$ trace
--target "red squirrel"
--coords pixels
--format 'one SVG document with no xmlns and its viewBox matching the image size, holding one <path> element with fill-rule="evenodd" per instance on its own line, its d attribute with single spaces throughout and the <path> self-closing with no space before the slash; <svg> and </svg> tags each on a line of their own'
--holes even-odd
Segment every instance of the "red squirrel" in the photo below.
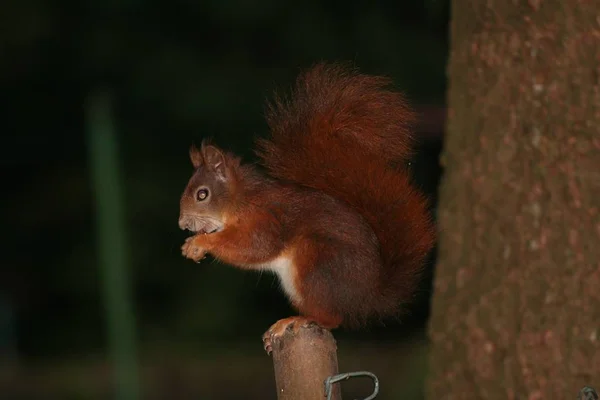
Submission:
<svg viewBox="0 0 600 400">
<path fill-rule="evenodd" d="M 400 93 L 390 89 L 390 79 L 358 73 L 356 69 L 337 64 L 320 63 L 300 74 L 290 97 L 277 96 L 267 106 L 267 120 L 271 133 L 270 137 L 258 140 L 256 152 L 266 172 L 241 162 L 236 156 L 204 141 L 199 149 L 192 146 L 189 156 L 195 170 L 181 197 L 179 227 L 193 232 L 182 247 L 182 255 L 197 262 L 208 253 L 225 263 L 245 269 L 272 271 L 278 275 L 283 291 L 300 315 L 277 321 L 263 336 L 265 350 L 270 353 L 273 339 L 286 330 L 313 323 L 330 330 L 341 325 L 353 328 L 371 321 L 398 315 L 413 298 L 425 260 L 435 241 L 435 229 L 428 211 L 428 200 L 411 182 L 406 163 L 412 151 L 413 138 L 410 128 L 416 117 Z"/>
</svg>

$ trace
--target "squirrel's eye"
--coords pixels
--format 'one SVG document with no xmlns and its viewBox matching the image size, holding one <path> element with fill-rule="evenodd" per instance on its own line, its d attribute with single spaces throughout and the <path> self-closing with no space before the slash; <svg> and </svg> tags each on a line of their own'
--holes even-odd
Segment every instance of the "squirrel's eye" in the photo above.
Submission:
<svg viewBox="0 0 600 400">
<path fill-rule="evenodd" d="M 203 189 L 199 189 L 196 194 L 196 197 L 198 201 L 202 201 L 207 199 L 209 195 L 209 193 L 208 189 L 202 188 Z"/>
</svg>

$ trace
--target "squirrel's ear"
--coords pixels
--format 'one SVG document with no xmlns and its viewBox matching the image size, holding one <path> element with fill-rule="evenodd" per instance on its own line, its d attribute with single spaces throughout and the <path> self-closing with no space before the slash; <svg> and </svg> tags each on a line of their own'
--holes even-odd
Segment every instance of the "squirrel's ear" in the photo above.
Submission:
<svg viewBox="0 0 600 400">
<path fill-rule="evenodd" d="M 225 181 L 226 176 L 226 172 L 225 157 L 221 150 L 216 147 L 212 145 L 207 145 L 203 144 L 202 149 L 202 157 L 205 162 L 207 167 L 214 171 L 218 178 Z"/>
<path fill-rule="evenodd" d="M 194 168 L 196 169 L 200 167 L 201 164 L 202 166 L 203 159 L 202 154 L 194 144 L 190 148 L 189 153 L 190 159 Z"/>
</svg>

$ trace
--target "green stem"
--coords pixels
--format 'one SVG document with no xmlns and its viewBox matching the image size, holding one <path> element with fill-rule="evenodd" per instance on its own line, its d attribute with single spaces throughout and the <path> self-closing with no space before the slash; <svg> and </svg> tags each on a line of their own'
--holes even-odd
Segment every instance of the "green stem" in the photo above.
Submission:
<svg viewBox="0 0 600 400">
<path fill-rule="evenodd" d="M 88 98 L 86 122 L 91 179 L 95 197 L 99 264 L 101 269 L 105 309 L 107 322 L 109 348 L 114 368 L 117 400 L 136 400 L 138 396 L 138 382 L 134 331 L 135 327 L 133 307 L 131 300 L 131 288 L 129 280 L 129 247 L 126 236 L 122 182 L 118 156 L 118 149 L 110 103 L 110 95 L 99 93 Z"/>
</svg>

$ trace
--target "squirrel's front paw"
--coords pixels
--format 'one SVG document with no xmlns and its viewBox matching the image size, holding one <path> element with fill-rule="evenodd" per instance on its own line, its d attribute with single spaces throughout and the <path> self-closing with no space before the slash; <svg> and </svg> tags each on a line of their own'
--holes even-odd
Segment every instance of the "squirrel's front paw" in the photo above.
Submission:
<svg viewBox="0 0 600 400">
<path fill-rule="evenodd" d="M 194 236 L 187 238 L 181 248 L 183 256 L 196 262 L 198 262 L 206 257 L 207 252 L 204 248 L 197 246 L 194 242 Z"/>
</svg>

